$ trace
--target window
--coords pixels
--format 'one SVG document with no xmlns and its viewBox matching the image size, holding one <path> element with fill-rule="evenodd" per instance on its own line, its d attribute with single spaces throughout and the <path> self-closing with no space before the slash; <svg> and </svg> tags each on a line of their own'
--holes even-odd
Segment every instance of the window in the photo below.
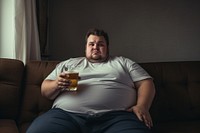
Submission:
<svg viewBox="0 0 200 133">
<path fill-rule="evenodd" d="M 0 57 L 7 58 L 13 58 L 14 56 L 14 24 L 14 0 L 0 0 Z"/>
</svg>

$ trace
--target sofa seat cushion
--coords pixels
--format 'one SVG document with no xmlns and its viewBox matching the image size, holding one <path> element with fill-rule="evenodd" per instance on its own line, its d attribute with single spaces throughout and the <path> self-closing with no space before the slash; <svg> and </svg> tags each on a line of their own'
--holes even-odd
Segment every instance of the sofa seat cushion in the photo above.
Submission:
<svg viewBox="0 0 200 133">
<path fill-rule="evenodd" d="M 16 123 L 14 120 L 4 119 L 0 119 L 0 133 L 19 133 L 18 130 Z"/>
<path fill-rule="evenodd" d="M 196 120 L 198 121 L 174 121 L 157 124 L 155 126 L 154 133 L 199 133 L 200 129 L 200 120 Z"/>
</svg>

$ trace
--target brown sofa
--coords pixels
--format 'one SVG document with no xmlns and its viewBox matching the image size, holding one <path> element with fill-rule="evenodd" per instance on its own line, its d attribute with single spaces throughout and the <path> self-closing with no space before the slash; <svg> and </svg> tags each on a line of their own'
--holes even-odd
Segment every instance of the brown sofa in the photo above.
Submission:
<svg viewBox="0 0 200 133">
<path fill-rule="evenodd" d="M 200 61 L 187 61 L 183 62 L 177 62 L 143 63 L 139 64 L 149 72 L 149 74 L 153 76 L 156 88 L 156 96 L 153 102 L 151 109 L 151 114 L 154 121 L 154 126 L 153 131 L 156 133 L 200 133 Z M 59 61 L 34 61 L 28 62 L 25 66 L 21 61 L 17 60 L 9 59 L 2 59 L 1 57 L 0 62 L 0 133 L 24 133 L 28 127 L 35 118 L 51 108 L 52 101 L 50 101 L 41 96 L 40 91 L 40 86 L 44 78 L 51 72 L 58 62 Z"/>
</svg>

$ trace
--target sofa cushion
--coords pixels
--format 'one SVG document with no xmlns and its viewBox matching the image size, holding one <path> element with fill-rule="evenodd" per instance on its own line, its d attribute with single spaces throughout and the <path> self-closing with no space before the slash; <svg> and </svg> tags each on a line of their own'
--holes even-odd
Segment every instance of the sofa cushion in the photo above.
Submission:
<svg viewBox="0 0 200 133">
<path fill-rule="evenodd" d="M 18 133 L 18 129 L 16 125 L 16 122 L 14 120 L 8 119 L 0 119 L 0 133 Z"/>
<path fill-rule="evenodd" d="M 141 64 L 143 68 L 145 68 L 149 74 L 153 76 L 156 89 L 156 96 L 153 103 L 151 108 L 151 112 L 154 122 L 157 123 L 163 122 L 182 121 L 199 120 L 200 118 L 200 66 L 200 62 L 196 61 L 192 62 L 193 61 L 189 61 L 187 62 L 172 62 L 164 63 L 166 62 L 156 63 L 145 63 Z"/>
<path fill-rule="evenodd" d="M 37 117 L 45 112 L 51 108 L 52 102 L 41 95 L 41 85 L 43 81 L 47 76 L 56 66 L 58 62 L 52 61 L 31 61 L 26 64 L 25 71 L 25 77 L 24 86 L 25 86 L 23 94 L 22 105 L 21 115 L 20 120 L 21 130 L 26 130 L 26 129 L 31 122 Z"/>
<path fill-rule="evenodd" d="M 24 64 L 21 61 L 17 60 L 10 59 L 0 58 L 0 119 L 6 119 L 10 118 L 11 119 L 15 119 L 17 118 L 20 105 L 19 103 L 20 101 L 20 93 L 22 85 L 22 80 L 24 68 Z"/>
<path fill-rule="evenodd" d="M 199 133 L 200 129 L 200 120 L 195 120 L 197 121 L 181 121 L 165 122 L 161 123 L 156 125 L 157 128 L 153 130 L 153 133 Z"/>
</svg>

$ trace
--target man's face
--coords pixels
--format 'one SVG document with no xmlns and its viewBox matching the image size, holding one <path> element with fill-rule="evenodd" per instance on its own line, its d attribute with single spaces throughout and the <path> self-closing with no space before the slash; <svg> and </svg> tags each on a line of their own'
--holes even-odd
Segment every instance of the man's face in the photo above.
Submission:
<svg viewBox="0 0 200 133">
<path fill-rule="evenodd" d="M 90 35 L 87 40 L 86 49 L 86 58 L 90 61 L 95 63 L 96 62 L 102 62 L 106 60 L 108 55 L 108 46 L 107 46 L 105 38 L 102 36 Z"/>
</svg>

